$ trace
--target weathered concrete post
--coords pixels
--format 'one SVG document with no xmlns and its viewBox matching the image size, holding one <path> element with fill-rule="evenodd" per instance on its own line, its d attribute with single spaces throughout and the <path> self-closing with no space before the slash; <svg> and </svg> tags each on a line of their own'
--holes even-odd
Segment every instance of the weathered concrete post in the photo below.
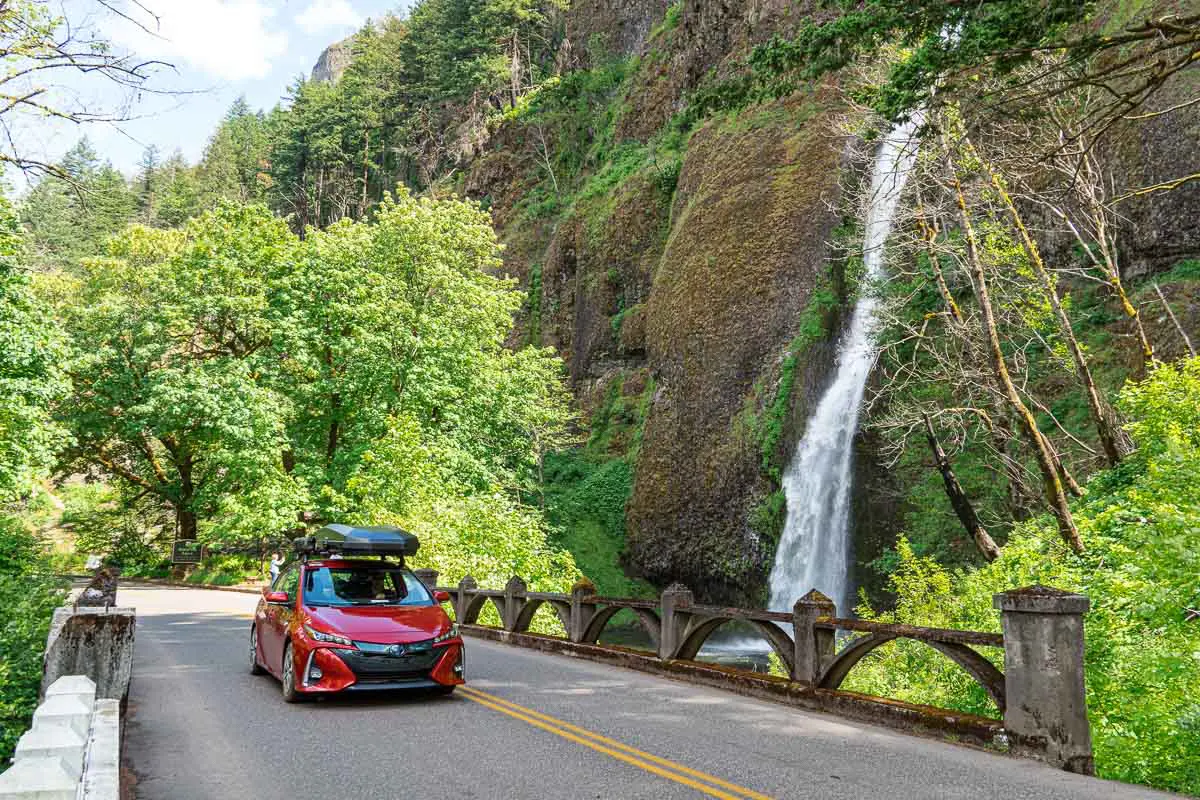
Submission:
<svg viewBox="0 0 1200 800">
<path fill-rule="evenodd" d="M 513 575 L 504 587 L 504 613 L 502 623 L 505 630 L 514 631 L 524 602 L 524 597 L 527 591 L 527 584 L 521 577 Z"/>
<path fill-rule="evenodd" d="M 570 597 L 570 625 L 567 632 L 570 641 L 578 643 L 583 641 L 587 628 L 595 613 L 596 607 L 595 603 L 586 603 L 585 599 L 594 596 L 597 588 L 589 581 L 581 579 L 572 586 Z"/>
<path fill-rule="evenodd" d="M 477 589 L 478 586 L 473 576 L 467 575 L 460 580 L 453 604 L 456 622 L 463 624 L 472 624 L 475 620 L 468 620 L 465 617 L 471 598 L 469 593 Z"/>
<path fill-rule="evenodd" d="M 43 661 L 42 694 L 60 677 L 67 675 L 86 675 L 96 683 L 96 698 L 124 700 L 128 691 L 132 670 L 136 622 L 135 611 L 130 608 L 82 608 L 60 607 L 54 612 Z"/>
<path fill-rule="evenodd" d="M 439 574 L 437 570 L 427 568 L 413 569 L 414 575 L 432 592 L 436 587 Z"/>
<path fill-rule="evenodd" d="M 794 658 L 791 679 L 814 687 L 820 677 L 823 666 L 834 654 L 835 640 L 833 631 L 815 626 L 818 617 L 836 617 L 836 604 L 814 588 L 795 603 L 793 609 Z"/>
<path fill-rule="evenodd" d="M 673 659 L 679 650 L 690 614 L 683 610 L 691 606 L 694 600 L 693 593 L 684 585 L 676 583 L 666 588 L 661 595 L 661 632 L 659 644 L 659 658 L 666 660 Z"/>
<path fill-rule="evenodd" d="M 1005 683 L 1007 700 L 1003 723 L 1011 738 L 1011 749 L 1018 754 L 1038 758 L 1067 771 L 1089 775 L 1094 774 L 1094 763 L 1086 705 L 1084 670 L 1084 636 L 1083 615 L 1089 610 L 1089 600 L 1085 596 L 1047 587 L 1031 586 L 994 595 L 994 606 L 1001 610 L 1005 653 Z"/>
</svg>

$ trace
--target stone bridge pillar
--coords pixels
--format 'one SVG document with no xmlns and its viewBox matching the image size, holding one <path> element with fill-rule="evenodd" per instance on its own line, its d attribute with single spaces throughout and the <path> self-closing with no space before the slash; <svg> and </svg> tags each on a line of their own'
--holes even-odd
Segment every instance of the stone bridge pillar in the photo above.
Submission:
<svg viewBox="0 0 1200 800">
<path fill-rule="evenodd" d="M 457 590 L 454 596 L 453 605 L 456 621 L 461 624 L 469 624 L 475 621 L 465 618 L 472 598 L 472 594 L 478 587 L 477 583 L 472 576 L 467 575 L 460 580 Z"/>
<path fill-rule="evenodd" d="M 513 575 L 504 587 L 504 611 L 503 628 L 508 631 L 516 630 L 517 622 L 525 602 L 525 595 L 527 591 L 527 584 L 521 577 Z"/>
<path fill-rule="evenodd" d="M 836 617 L 836 604 L 815 588 L 795 602 L 793 609 L 793 635 L 794 658 L 791 679 L 812 686 L 817 684 L 824 666 L 834 653 L 835 640 L 834 631 L 815 627 L 815 622 L 820 617 Z"/>
<path fill-rule="evenodd" d="M 687 625 L 691 615 L 687 610 L 694 602 L 693 593 L 684 585 L 676 583 L 664 590 L 661 596 L 661 633 L 659 643 L 659 658 L 666 660 L 673 659 L 682 644 Z"/>
<path fill-rule="evenodd" d="M 1086 703 L 1084 671 L 1084 638 L 1083 615 L 1089 610 L 1089 600 L 1085 596 L 1047 587 L 1031 586 L 994 595 L 994 605 L 1001 611 L 1005 653 L 1006 706 L 1004 724 L 1011 738 L 1010 748 L 1017 754 L 1039 758 L 1067 771 L 1090 775 L 1095 773 Z"/>
<path fill-rule="evenodd" d="M 567 631 L 569 640 L 576 643 L 583 642 L 587 629 L 595 614 L 597 607 L 595 603 L 586 602 L 587 598 L 594 596 L 596 592 L 595 586 L 585 581 L 579 581 L 572 588 L 570 596 L 570 624 Z"/>
</svg>

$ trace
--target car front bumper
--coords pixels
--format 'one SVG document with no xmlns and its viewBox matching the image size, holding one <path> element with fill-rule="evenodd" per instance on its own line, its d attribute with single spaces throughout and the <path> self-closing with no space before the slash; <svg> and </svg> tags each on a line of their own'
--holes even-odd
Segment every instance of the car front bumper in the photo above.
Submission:
<svg viewBox="0 0 1200 800">
<path fill-rule="evenodd" d="M 303 666 L 302 683 L 298 690 L 304 693 L 326 693 L 342 691 L 363 691 L 434 688 L 464 684 L 465 656 L 462 640 L 451 640 L 425 651 L 395 656 L 333 646 L 314 647 L 303 664 L 297 664 L 298 671 Z"/>
</svg>

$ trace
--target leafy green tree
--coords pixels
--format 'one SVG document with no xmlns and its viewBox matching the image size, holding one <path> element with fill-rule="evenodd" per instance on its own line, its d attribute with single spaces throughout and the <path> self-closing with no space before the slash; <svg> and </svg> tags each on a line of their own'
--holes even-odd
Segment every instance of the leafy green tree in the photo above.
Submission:
<svg viewBox="0 0 1200 800">
<path fill-rule="evenodd" d="M 67 382 L 61 367 L 64 350 L 62 335 L 51 316 L 31 290 L 23 261 L 22 236 L 14 211 L 7 200 L 0 196 L 0 505 L 26 493 L 35 479 L 49 471 L 56 451 L 64 442 L 64 431 L 51 419 L 51 408 L 67 391 Z"/>
<path fill-rule="evenodd" d="M 277 301 L 281 328 L 275 344 L 280 353 L 279 389 L 289 397 L 295 411 L 289 434 L 296 471 L 333 510 L 353 504 L 344 494 L 349 479 L 361 466 L 364 456 L 400 416 L 415 419 L 426 439 L 453 453 L 455 484 L 462 491 L 516 486 L 532 474 L 542 449 L 557 441 L 568 417 L 567 393 L 562 386 L 561 364 L 550 351 L 530 350 L 513 353 L 503 346 L 521 297 L 511 282 L 492 276 L 500 264 L 498 245 L 488 215 L 466 202 L 418 200 L 403 192 L 384 200 L 371 223 L 343 221 L 324 231 L 309 232 L 298 267 L 283 278 Z"/>
<path fill-rule="evenodd" d="M 234 527 L 295 518 L 304 501 L 282 468 L 286 403 L 261 383 L 262 358 L 271 341 L 268 288 L 291 263 L 295 242 L 286 225 L 262 207 L 221 206 L 191 221 L 182 231 L 157 231 L 135 225 L 113 243 L 108 257 L 87 261 L 72 305 L 64 310 L 76 351 L 69 368 L 76 388 L 62 414 L 77 439 L 72 461 L 84 467 L 95 466 L 138 496 L 169 507 L 174 513 L 179 538 L 195 539 L 201 519 Z M 256 519 L 249 523 L 243 518 L 253 510 Z M 231 518 L 214 520 L 224 511 Z"/>
</svg>

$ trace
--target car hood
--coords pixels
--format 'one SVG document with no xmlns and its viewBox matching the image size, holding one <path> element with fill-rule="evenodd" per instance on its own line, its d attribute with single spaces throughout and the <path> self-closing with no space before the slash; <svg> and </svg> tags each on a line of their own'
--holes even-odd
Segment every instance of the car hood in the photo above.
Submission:
<svg viewBox="0 0 1200 800">
<path fill-rule="evenodd" d="M 405 643 L 430 639 L 445 631 L 450 625 L 449 618 L 439 606 L 382 607 L 372 606 L 355 606 L 351 607 L 320 607 L 308 609 L 308 614 L 319 629 L 343 635 L 351 639 L 384 644 Z"/>
</svg>

